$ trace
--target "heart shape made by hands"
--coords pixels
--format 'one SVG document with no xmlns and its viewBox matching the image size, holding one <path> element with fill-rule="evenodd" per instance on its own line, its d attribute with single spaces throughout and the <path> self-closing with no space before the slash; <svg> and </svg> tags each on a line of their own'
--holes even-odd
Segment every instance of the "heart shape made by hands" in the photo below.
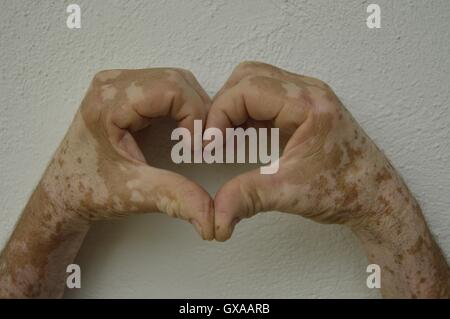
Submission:
<svg viewBox="0 0 450 319">
<path fill-rule="evenodd" d="M 357 224 L 369 217 L 378 219 L 380 206 L 384 212 L 394 210 L 393 201 L 387 201 L 385 197 L 392 193 L 408 194 L 407 188 L 396 176 L 395 171 L 384 156 L 356 122 L 327 84 L 317 79 L 292 73 L 267 64 L 256 62 L 245 62 L 236 67 L 228 79 L 212 100 L 189 71 L 177 69 L 163 69 L 108 71 L 98 74 L 79 111 L 86 127 L 93 137 L 92 145 L 97 145 L 97 171 L 100 178 L 99 193 L 103 184 L 107 185 L 108 192 L 115 194 L 104 206 L 95 201 L 81 202 L 88 211 L 97 210 L 101 217 L 121 216 L 129 212 L 159 211 L 190 221 L 204 239 L 224 241 L 230 237 L 237 222 L 260 212 L 273 210 L 301 215 L 322 223 Z M 214 199 L 199 185 L 192 180 L 170 171 L 149 166 L 134 136 L 156 118 L 169 116 L 177 121 L 182 136 L 185 132 L 194 136 L 196 121 L 201 120 L 205 131 L 218 132 L 225 136 L 227 129 L 242 126 L 248 128 L 277 128 L 286 144 L 273 174 L 262 174 L 259 168 L 237 176 L 226 182 L 217 192 Z M 98 129 L 99 121 L 106 123 L 102 134 Z M 104 145 L 105 135 L 112 147 L 98 146 Z M 103 101 L 99 108 L 98 99 Z M 202 150 L 194 149 L 194 153 Z"/>
</svg>

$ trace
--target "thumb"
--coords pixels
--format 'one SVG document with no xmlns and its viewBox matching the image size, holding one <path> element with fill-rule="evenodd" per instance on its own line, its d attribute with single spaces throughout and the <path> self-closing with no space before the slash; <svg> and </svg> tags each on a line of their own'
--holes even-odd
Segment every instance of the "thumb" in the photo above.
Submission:
<svg viewBox="0 0 450 319">
<path fill-rule="evenodd" d="M 277 195 L 279 187 L 278 174 L 268 175 L 264 175 L 257 169 L 238 176 L 229 181 L 220 188 L 216 195 L 214 200 L 215 220 L 215 239 L 218 241 L 224 241 L 230 238 L 236 224 L 244 218 L 248 218 L 260 212 L 269 211 L 276 207 Z"/>
<path fill-rule="evenodd" d="M 147 167 L 141 167 L 139 177 L 128 182 L 127 186 L 131 191 L 130 199 L 135 205 L 138 204 L 140 210 L 147 212 L 153 211 L 157 211 L 165 213 L 172 217 L 183 219 L 193 224 L 197 231 L 203 239 L 210 240 L 214 239 L 214 224 L 213 203 L 211 198 L 207 192 L 199 185 L 181 175 L 161 169 L 145 166 Z"/>
</svg>

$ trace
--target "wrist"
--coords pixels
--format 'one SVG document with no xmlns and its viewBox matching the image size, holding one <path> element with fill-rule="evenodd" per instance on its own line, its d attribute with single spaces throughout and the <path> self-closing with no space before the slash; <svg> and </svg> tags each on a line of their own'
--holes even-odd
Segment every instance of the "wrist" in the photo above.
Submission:
<svg viewBox="0 0 450 319">
<path fill-rule="evenodd" d="M 42 232 L 46 230 L 50 233 L 55 234 L 60 238 L 64 238 L 66 234 L 70 235 L 76 232 L 86 232 L 89 227 L 89 223 L 85 220 L 65 202 L 65 198 L 56 194 L 51 195 L 48 189 L 48 184 L 45 183 L 45 179 L 43 179 L 37 186 L 26 208 L 23 213 L 23 218 L 31 220 L 36 226 L 42 228 Z M 57 185 L 53 185 L 53 187 L 57 187 Z"/>
<path fill-rule="evenodd" d="M 392 250 L 401 250 L 405 249 L 413 243 L 418 240 L 419 236 L 429 231 L 419 205 L 400 176 L 394 171 L 390 165 L 387 165 L 388 169 L 374 175 L 373 180 L 375 181 L 373 189 L 375 189 L 370 196 L 370 203 L 362 213 L 363 217 L 360 222 L 350 226 L 354 233 L 365 243 L 385 246 Z"/>
<path fill-rule="evenodd" d="M 368 257 L 369 263 L 379 264 L 381 270 L 381 290 L 384 297 L 405 298 L 437 298 L 450 296 L 450 272 L 446 260 L 432 236 L 429 230 L 420 208 L 415 199 L 410 195 L 409 199 L 391 211 L 371 218 L 370 221 L 352 228 L 353 231 L 362 243 Z"/>
<path fill-rule="evenodd" d="M 76 226 L 82 227 L 89 222 L 87 219 L 83 218 L 83 214 L 81 214 L 79 205 L 75 205 L 79 200 L 80 192 L 74 189 L 74 178 L 64 170 L 65 166 L 69 166 L 71 160 L 64 156 L 64 141 L 50 163 L 36 189 L 37 193 L 43 194 L 41 200 L 45 202 L 45 204 L 51 207 L 53 217 L 60 222 L 68 225 L 73 224 L 75 228 Z"/>
<path fill-rule="evenodd" d="M 351 226 L 352 230 L 363 243 L 371 244 L 385 247 L 391 250 L 401 251 L 406 249 L 419 238 L 419 236 L 427 231 L 427 226 L 420 208 L 415 199 L 411 197 L 411 201 L 406 205 L 387 211 L 367 214 L 367 218 L 362 222 Z"/>
<path fill-rule="evenodd" d="M 40 183 L 30 198 L 10 239 L 0 256 L 0 297 L 12 297 L 16 298 L 35 297 L 43 298 L 50 297 L 61 297 L 64 290 L 64 282 L 66 275 L 66 266 L 72 263 L 89 228 L 87 223 L 74 218 L 61 210 L 48 196 Z"/>
<path fill-rule="evenodd" d="M 402 178 L 395 170 L 385 156 L 374 146 L 369 156 L 373 160 L 363 164 L 365 168 L 360 178 L 365 181 L 364 199 L 361 204 L 360 217 L 355 223 L 349 226 L 356 232 L 367 238 L 374 237 L 381 239 L 384 242 L 395 241 L 403 232 L 408 233 L 415 230 L 406 230 L 406 226 L 416 227 L 424 222 L 420 208 L 414 197 L 409 190 Z"/>
</svg>

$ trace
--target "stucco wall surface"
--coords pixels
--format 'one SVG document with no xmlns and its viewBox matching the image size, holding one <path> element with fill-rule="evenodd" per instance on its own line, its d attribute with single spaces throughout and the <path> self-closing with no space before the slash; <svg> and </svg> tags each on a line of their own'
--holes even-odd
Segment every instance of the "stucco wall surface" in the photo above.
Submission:
<svg viewBox="0 0 450 319">
<path fill-rule="evenodd" d="M 446 255 L 450 257 L 450 110 L 450 63 L 450 1 L 377 1 L 381 8 L 382 29 L 369 29 L 366 25 L 368 1 L 297 0 L 249 1 L 161 1 L 73 0 L 82 8 L 82 29 L 70 31 L 66 25 L 66 1 L 42 1 L 2 0 L 0 4 L 0 245 L 5 243 L 25 203 L 69 125 L 94 73 L 100 69 L 175 66 L 191 69 L 210 94 L 214 94 L 237 63 L 243 60 L 260 60 L 297 72 L 315 76 L 329 83 L 368 133 L 388 155 L 421 203 L 430 226 Z M 165 297 L 282 298 L 351 297 L 379 298 L 379 291 L 366 288 L 366 258 L 354 236 L 343 227 L 320 225 L 296 216 L 267 212 L 239 224 L 232 239 L 226 243 L 202 242 L 189 224 L 158 214 L 132 217 L 125 220 L 98 223 L 91 229 L 77 259 L 82 269 L 82 289 L 67 292 L 67 297 Z M 244 166 L 175 166 L 170 163 L 167 146 L 161 142 L 161 156 L 152 158 L 157 165 L 178 171 L 197 180 L 214 194 L 223 182 L 249 168 Z M 168 132 L 162 127 L 154 132 L 156 146 Z"/>
</svg>

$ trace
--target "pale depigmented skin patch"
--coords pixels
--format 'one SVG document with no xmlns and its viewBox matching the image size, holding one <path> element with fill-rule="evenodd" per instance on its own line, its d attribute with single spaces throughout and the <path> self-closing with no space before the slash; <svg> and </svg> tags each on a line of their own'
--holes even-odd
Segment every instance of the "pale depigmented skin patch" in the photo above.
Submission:
<svg viewBox="0 0 450 319">
<path fill-rule="evenodd" d="M 126 95 L 130 103 L 138 103 L 138 102 L 143 100 L 144 98 L 144 92 L 142 86 L 137 85 L 136 82 L 132 82 L 130 86 L 126 88 Z"/>
<path fill-rule="evenodd" d="M 294 83 L 290 82 L 285 82 L 281 84 L 286 91 L 286 97 L 295 99 L 301 97 L 302 93 L 302 89 Z"/>
<path fill-rule="evenodd" d="M 118 92 L 118 90 L 111 84 L 107 84 L 109 85 L 104 85 L 101 87 L 102 93 L 101 91 L 101 96 L 103 101 L 113 100 Z"/>
<path fill-rule="evenodd" d="M 131 201 L 136 203 L 140 203 L 144 202 L 145 199 L 144 198 L 140 192 L 139 191 L 133 190 L 131 194 L 131 198 L 130 199 Z"/>
<path fill-rule="evenodd" d="M 134 180 L 130 180 L 126 182 L 126 187 L 132 190 L 140 186 L 141 185 L 141 181 L 138 179 L 132 179 Z"/>
<path fill-rule="evenodd" d="M 96 79 L 97 79 L 102 82 L 104 82 L 116 79 L 122 74 L 122 71 L 120 70 L 109 70 L 100 72 L 96 75 Z"/>
</svg>

